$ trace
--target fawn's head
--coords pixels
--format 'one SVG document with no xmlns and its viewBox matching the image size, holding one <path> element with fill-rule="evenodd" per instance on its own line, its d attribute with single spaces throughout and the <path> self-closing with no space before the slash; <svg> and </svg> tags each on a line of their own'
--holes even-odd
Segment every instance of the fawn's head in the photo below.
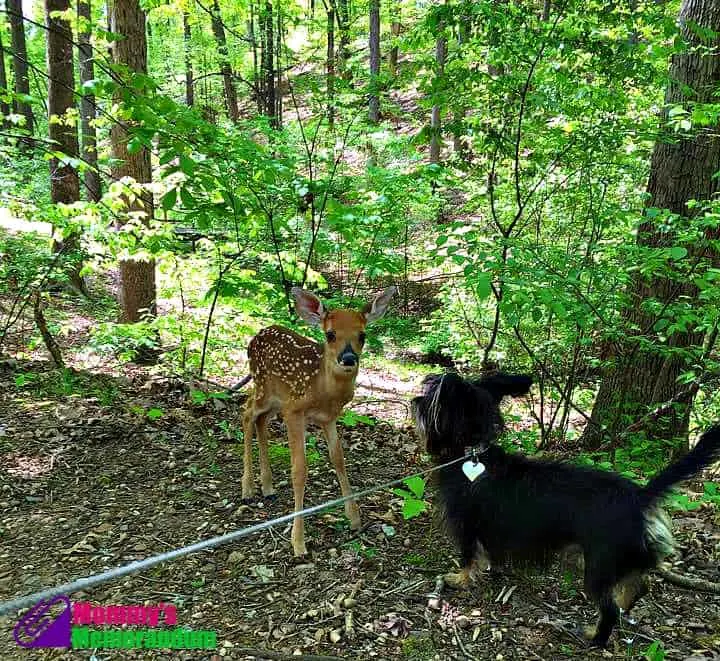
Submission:
<svg viewBox="0 0 720 661">
<path fill-rule="evenodd" d="M 365 342 L 365 326 L 382 317 L 385 313 L 392 298 L 397 290 L 396 286 L 391 286 L 378 295 L 360 311 L 347 309 L 333 310 L 326 310 L 320 300 L 313 294 L 297 287 L 293 288 L 291 292 L 295 299 L 296 310 L 299 316 L 312 326 L 323 328 L 326 341 L 326 361 L 331 359 L 333 369 L 339 373 L 348 374 L 358 371 L 359 358 Z"/>
</svg>

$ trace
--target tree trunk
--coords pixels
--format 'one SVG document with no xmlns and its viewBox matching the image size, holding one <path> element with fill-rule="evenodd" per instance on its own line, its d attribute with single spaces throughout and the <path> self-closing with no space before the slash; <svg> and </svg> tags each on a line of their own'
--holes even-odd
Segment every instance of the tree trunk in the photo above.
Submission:
<svg viewBox="0 0 720 661">
<path fill-rule="evenodd" d="M 276 101 L 275 68 L 275 57 L 274 53 L 275 47 L 273 35 L 274 34 L 273 23 L 273 8 L 271 0 L 266 0 L 264 8 L 261 13 L 262 47 L 262 56 L 261 58 L 264 82 L 264 114 L 269 117 L 271 126 L 276 126 Z"/>
<path fill-rule="evenodd" d="M 677 384 L 679 374 L 692 368 L 693 354 L 702 351 L 703 334 L 693 327 L 686 332 L 675 332 L 664 342 L 653 330 L 657 317 L 648 313 L 642 304 L 652 297 L 664 305 L 685 297 L 689 300 L 697 299 L 698 291 L 692 283 L 637 275 L 631 286 L 632 305 L 623 313 L 629 328 L 637 329 L 616 346 L 614 362 L 605 370 L 592 414 L 593 424 L 589 424 L 581 441 L 588 448 L 598 447 L 606 434 L 613 438 L 627 424 L 641 418 L 648 409 L 673 398 L 682 387 Z M 686 206 L 689 200 L 709 200 L 718 192 L 718 181 L 715 175 L 720 169 L 720 141 L 714 127 L 697 131 L 693 136 L 658 140 L 654 148 L 647 190 L 648 194 L 647 207 L 667 210 L 686 218 L 694 212 Z M 705 37 L 707 33 L 717 34 L 720 29 L 720 4 L 703 0 L 683 0 L 680 12 L 681 31 L 690 48 L 672 57 L 663 119 L 667 120 L 667 109 L 676 104 L 692 110 L 694 104 L 714 103 L 716 90 L 720 84 L 720 57 L 716 54 L 720 39 Z M 692 395 L 676 405 L 668 415 L 643 425 L 641 430 L 654 438 L 670 440 L 686 439 Z M 674 233 L 660 227 L 650 219 L 639 226 L 638 245 L 654 247 L 674 245 Z M 672 353 L 657 351 L 659 345 L 676 350 Z M 689 259 L 700 259 L 699 245 L 695 254 L 691 251 Z"/>
<path fill-rule="evenodd" d="M 114 42 L 112 48 L 114 64 L 127 68 L 132 72 L 147 74 L 147 43 L 145 27 L 145 15 L 139 5 L 139 0 L 113 0 L 110 16 L 111 31 L 125 37 Z M 121 260 L 120 265 L 120 286 L 121 322 L 128 323 L 140 321 L 145 313 L 156 314 L 155 261 L 133 260 Z M 150 152 L 144 147 L 133 153 L 128 153 L 129 124 L 115 121 L 111 128 L 112 155 L 114 162 L 112 172 L 114 179 L 129 177 L 142 184 L 151 182 Z M 153 212 L 152 195 L 145 189 L 144 194 L 133 201 L 127 199 L 128 213 L 142 212 L 144 224 L 149 225 Z M 115 224 L 119 228 L 126 223 L 126 218 L 117 216 Z"/>
<path fill-rule="evenodd" d="M 101 182 L 99 173 L 97 169 L 97 144 L 95 124 L 96 114 L 96 107 L 95 96 L 91 94 L 84 94 L 81 98 L 80 103 L 82 154 L 83 159 L 92 168 L 85 171 L 84 182 L 88 197 L 91 201 L 99 201 L 101 197 Z M 92 47 L 90 42 L 91 28 L 91 9 L 90 0 L 78 0 L 77 11 L 79 24 L 78 45 L 80 82 L 81 86 L 94 79 L 94 68 Z"/>
<path fill-rule="evenodd" d="M 189 21 L 189 14 L 183 11 L 183 30 L 184 46 L 185 66 L 186 76 L 185 74 L 186 92 L 186 104 L 191 108 L 194 104 L 194 95 L 193 68 L 191 48 L 191 27 Z"/>
<path fill-rule="evenodd" d="M 28 59 L 25 36 L 22 8 L 22 0 L 5 0 L 11 28 L 11 47 L 13 56 L 14 86 L 15 93 L 19 95 L 30 95 L 30 91 L 28 71 Z M 25 129 L 32 136 L 34 129 L 34 119 L 32 109 L 29 103 L 15 99 L 13 103 L 14 112 L 25 117 Z M 28 138 L 22 142 L 28 146 L 32 146 L 32 140 Z"/>
<path fill-rule="evenodd" d="M 72 33 L 69 21 L 57 14 L 70 12 L 70 0 L 45 0 L 47 47 L 49 137 L 54 149 L 69 157 L 77 158 L 79 153 L 76 120 L 74 114 L 74 66 Z M 76 169 L 67 163 L 63 164 L 60 159 L 53 157 L 50 161 L 50 189 L 52 203 L 70 204 L 79 200 L 79 177 Z M 82 265 L 79 255 L 73 255 L 72 265 L 69 276 L 72 285 L 83 294 L 87 293 L 80 272 Z M 76 253 L 80 246 L 79 236 L 72 235 L 54 243 L 54 250 L 58 252 L 63 250 L 69 253 Z"/>
<path fill-rule="evenodd" d="M 4 48 L 2 40 L 2 31 L 0 28 L 0 128 L 4 128 L 8 126 L 8 116 L 10 113 L 10 108 L 8 103 L 4 100 L 4 96 L 9 92 L 8 87 L 7 78 L 4 55 Z"/>
<path fill-rule="evenodd" d="M 335 12 L 332 4 L 327 4 L 327 42 L 326 61 L 327 83 L 327 114 L 328 124 L 330 128 L 334 128 L 334 121 L 335 109 L 334 105 L 335 73 L 335 34 L 334 30 L 335 24 Z"/>
<path fill-rule="evenodd" d="M 377 123 L 380 117 L 379 106 L 378 78 L 380 70 L 380 0 L 370 0 L 369 11 L 369 41 L 370 63 L 370 78 L 369 85 L 370 89 L 369 104 L 369 121 L 372 123 Z"/>
<path fill-rule="evenodd" d="M 337 0 L 337 8 L 336 15 L 340 37 L 339 44 L 339 66 L 342 77 L 346 80 L 351 79 L 351 74 L 349 70 L 348 63 L 350 55 L 349 49 L 350 43 L 350 21 L 348 4 L 348 0 Z"/>
<path fill-rule="evenodd" d="M 276 48 L 275 52 L 276 66 L 276 78 L 277 82 L 276 87 L 276 128 L 281 128 L 283 120 L 283 71 L 281 61 L 283 41 L 283 28 L 282 5 L 279 1 L 277 5 Z"/>
<path fill-rule="evenodd" d="M 401 12 L 401 6 L 399 0 L 393 0 L 391 4 L 391 13 L 392 17 L 391 28 L 391 33 L 394 41 L 388 53 L 388 66 L 390 74 L 393 78 L 397 75 L 399 48 L 397 41 L 400 34 L 400 30 L 401 26 L 400 22 Z"/>
<path fill-rule="evenodd" d="M 218 0 L 213 0 L 211 15 L 212 30 L 215 38 L 220 58 L 227 112 L 229 117 L 233 123 L 237 123 L 239 119 L 238 103 L 232 68 L 230 64 L 228 53 L 226 37 Z"/>
<path fill-rule="evenodd" d="M 253 87 L 259 115 L 262 114 L 263 109 L 264 89 L 259 71 L 258 60 L 258 53 L 257 34 L 255 26 L 256 20 L 255 1 L 251 0 L 250 6 L 249 34 L 252 47 L 253 69 Z"/>
<path fill-rule="evenodd" d="M 433 106 L 431 112 L 431 138 L 429 156 L 430 163 L 435 164 L 439 163 L 442 143 L 441 109 L 440 104 L 436 102 Z M 446 57 L 447 41 L 443 32 L 436 40 L 436 77 L 441 80 L 444 75 L 444 66 Z"/>
</svg>

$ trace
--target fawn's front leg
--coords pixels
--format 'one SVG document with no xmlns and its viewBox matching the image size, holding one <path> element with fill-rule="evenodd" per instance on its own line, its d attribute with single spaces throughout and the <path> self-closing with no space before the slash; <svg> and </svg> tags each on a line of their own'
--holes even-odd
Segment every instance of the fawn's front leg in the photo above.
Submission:
<svg viewBox="0 0 720 661">
<path fill-rule="evenodd" d="M 304 491 L 307 478 L 307 467 L 305 451 L 305 419 L 303 413 L 292 412 L 284 415 L 288 433 L 288 439 L 290 451 L 291 471 L 292 484 L 294 497 L 294 511 L 297 512 L 303 509 L 304 503 Z M 302 516 L 296 516 L 293 521 L 291 537 L 295 557 L 303 556 L 307 554 L 304 536 L 304 520 Z"/>
<path fill-rule="evenodd" d="M 273 485 L 271 468 L 270 466 L 268 450 L 268 423 L 271 416 L 271 412 L 267 412 L 259 415 L 256 420 L 256 427 L 258 440 L 259 452 L 260 473 L 262 493 L 264 497 L 274 498 L 276 493 Z"/>
<path fill-rule="evenodd" d="M 342 496 L 347 496 L 352 493 L 345 467 L 343 448 L 339 441 L 337 432 L 336 421 L 334 420 L 322 426 L 328 445 L 330 458 L 333 464 L 340 485 Z M 351 529 L 356 530 L 361 527 L 361 522 L 359 508 L 355 500 L 350 500 L 345 502 L 345 512 L 350 522 Z"/>
</svg>

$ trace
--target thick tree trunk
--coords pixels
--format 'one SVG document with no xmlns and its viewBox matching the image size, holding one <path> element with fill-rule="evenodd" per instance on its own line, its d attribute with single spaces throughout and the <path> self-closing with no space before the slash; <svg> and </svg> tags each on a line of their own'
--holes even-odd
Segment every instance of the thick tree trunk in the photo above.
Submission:
<svg viewBox="0 0 720 661">
<path fill-rule="evenodd" d="M 67 156 L 77 158 L 79 153 L 76 120 L 74 114 L 74 66 L 72 33 L 69 21 L 59 15 L 70 11 L 70 0 L 45 0 L 45 8 L 47 31 L 48 108 L 49 120 L 49 139 L 53 144 L 53 148 Z M 76 169 L 69 164 L 64 164 L 57 158 L 52 158 L 49 163 L 50 169 L 50 185 L 51 199 L 53 203 L 70 204 L 79 200 L 79 177 Z M 72 285 L 84 295 L 86 291 L 80 272 L 83 263 L 77 255 L 69 274 Z M 76 252 L 79 248 L 79 236 L 73 235 L 55 243 L 54 247 L 55 251 Z"/>
<path fill-rule="evenodd" d="M 28 61 L 22 9 L 22 0 L 5 0 L 11 28 L 11 47 L 13 56 L 14 86 L 16 94 L 25 95 L 30 95 L 30 91 L 28 71 Z M 34 119 L 31 107 L 29 103 L 17 99 L 13 101 L 14 112 L 25 117 L 25 129 L 32 135 L 34 128 Z M 31 147 L 32 139 L 25 139 L 23 143 Z"/>
<path fill-rule="evenodd" d="M 397 40 L 400 34 L 401 25 L 400 21 L 401 13 L 401 6 L 399 0 L 393 0 L 391 6 L 391 14 L 392 18 L 391 27 L 391 32 L 393 40 Z M 398 44 L 394 41 L 388 53 L 388 67 L 391 76 L 395 77 L 397 73 L 399 50 Z"/>
<path fill-rule="evenodd" d="M 223 81 L 227 112 L 229 117 L 233 123 L 237 123 L 239 119 L 238 103 L 232 68 L 230 64 L 228 53 L 226 37 L 218 0 L 213 0 L 211 15 L 212 30 L 215 38 L 221 63 L 221 70 Z"/>
<path fill-rule="evenodd" d="M 380 71 L 380 0 L 370 0 L 369 11 L 369 41 L 370 63 L 370 74 L 369 121 L 372 123 L 378 123 L 380 116 L 379 107 L 378 78 Z"/>
<path fill-rule="evenodd" d="M 110 15 L 111 32 L 123 35 L 123 39 L 113 42 L 112 50 L 114 64 L 127 67 L 132 72 L 147 73 L 147 43 L 145 27 L 145 17 L 138 0 L 114 0 Z M 120 288 L 121 320 L 127 324 L 141 320 L 144 314 L 156 315 L 155 261 L 121 260 L 120 265 Z M 129 124 L 115 121 L 111 129 L 112 154 L 114 162 L 112 172 L 114 179 L 129 177 L 142 184 L 151 182 L 150 153 L 145 147 L 130 154 L 127 149 Z M 128 199 L 128 212 L 143 212 L 145 224 L 149 224 L 153 213 L 152 195 L 145 189 L 144 194 L 132 202 Z M 126 218 L 117 217 L 116 225 L 119 229 L 126 222 Z"/>
<path fill-rule="evenodd" d="M 193 67 L 191 47 L 191 39 L 192 35 L 189 20 L 189 14 L 183 11 L 183 31 L 184 45 L 185 67 L 186 99 L 186 104 L 191 108 L 194 104 L 194 96 Z"/>
<path fill-rule="evenodd" d="M 442 136 L 441 109 L 440 104 L 436 103 L 432 106 L 430 127 L 431 129 L 431 138 L 429 154 L 430 163 L 435 164 L 439 163 L 442 144 Z M 447 41 L 445 35 L 441 34 L 436 41 L 436 77 L 441 80 L 444 75 L 444 69 L 447 47 Z"/>
<path fill-rule="evenodd" d="M 334 127 L 335 107 L 335 34 L 334 30 L 335 26 L 335 12 L 332 4 L 328 4 L 327 9 L 327 40 L 326 63 L 327 85 L 327 115 L 328 123 L 330 128 Z"/>
<path fill-rule="evenodd" d="M 97 142 L 95 125 L 96 113 L 95 95 L 87 94 L 82 96 L 80 101 L 82 156 L 86 163 L 92 167 L 84 173 L 84 184 L 87 191 L 88 198 L 93 201 L 99 201 L 101 197 L 101 182 L 99 173 L 97 169 Z M 80 27 L 78 36 L 79 68 L 81 86 L 94 79 L 94 73 L 93 52 L 90 40 L 92 19 L 90 0 L 78 0 L 77 11 Z"/>
<path fill-rule="evenodd" d="M 682 298 L 695 299 L 699 293 L 692 283 L 637 275 L 631 287 L 632 303 L 623 315 L 629 328 L 636 329 L 617 346 L 613 363 L 605 371 L 592 414 L 592 420 L 583 437 L 584 447 L 595 448 L 608 436 L 612 438 L 629 423 L 641 418 L 648 409 L 673 398 L 683 386 L 677 384 L 678 375 L 692 368 L 693 356 L 702 351 L 703 334 L 692 328 L 685 332 L 675 332 L 664 342 L 653 330 L 657 317 L 648 313 L 643 305 L 648 299 L 654 299 L 665 305 Z M 716 174 L 720 169 L 720 141 L 713 127 L 696 132 L 693 136 L 658 140 L 653 151 L 649 180 L 647 207 L 667 210 L 686 218 L 693 213 L 686 205 L 689 200 L 709 200 L 719 189 Z M 666 94 L 666 107 L 681 105 L 691 109 L 694 103 L 714 103 L 720 80 L 720 58 L 717 54 L 720 39 L 697 35 L 700 29 L 717 35 L 720 30 L 720 4 L 704 0 L 683 0 L 680 12 L 682 34 L 690 46 L 685 52 L 674 55 L 670 67 L 670 81 Z M 676 405 L 668 415 L 643 426 L 642 430 L 654 438 L 671 440 L 686 438 L 692 395 Z M 674 245 L 674 234 L 648 220 L 639 227 L 638 245 L 654 247 Z M 690 259 L 700 259 L 700 255 L 691 252 Z M 656 350 L 661 344 L 667 351 Z M 656 346 L 648 348 L 649 341 Z"/>
<path fill-rule="evenodd" d="M 9 104 L 2 99 L 8 91 L 8 87 L 4 53 L 4 48 L 2 40 L 2 35 L 0 29 L 0 127 L 5 128 L 8 124 L 7 118 L 10 113 L 10 109 Z"/>
</svg>

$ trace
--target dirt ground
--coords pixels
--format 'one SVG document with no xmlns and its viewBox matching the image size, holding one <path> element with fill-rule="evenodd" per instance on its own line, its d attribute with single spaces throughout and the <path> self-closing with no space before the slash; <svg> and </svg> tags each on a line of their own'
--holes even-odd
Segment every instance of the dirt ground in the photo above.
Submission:
<svg viewBox="0 0 720 661">
<path fill-rule="evenodd" d="M 21 650 L 13 640 L 14 617 L 0 618 L 0 659 L 242 659 L 263 658 L 346 659 L 489 659 L 640 658 L 653 641 L 662 641 L 666 659 L 720 659 L 720 596 L 678 589 L 654 575 L 651 591 L 613 637 L 608 651 L 586 650 L 569 630 L 593 622 L 596 613 L 583 594 L 577 570 L 556 566 L 543 573 L 496 576 L 466 591 L 433 596 L 437 575 L 452 569 L 455 553 L 430 513 L 405 522 L 401 515 L 401 498 L 384 489 L 360 503 L 365 527 L 358 535 L 350 531 L 340 509 L 306 520 L 310 559 L 300 564 L 292 558 L 288 527 L 275 528 L 207 552 L 194 554 L 71 596 L 73 601 L 88 600 L 100 605 L 175 603 L 178 625 L 218 632 L 215 652 L 80 652 Z M 274 422 L 272 459 L 278 499 L 243 505 L 240 500 L 241 455 L 233 439 L 239 405 L 211 400 L 194 404 L 181 384 L 138 376 L 132 379 L 53 370 L 46 364 L 5 363 L 0 372 L 0 601 L 71 580 L 256 523 L 292 511 L 288 458 L 281 425 Z M 393 402 L 395 414 L 381 419 L 394 421 L 341 427 L 351 484 L 362 489 L 427 467 L 417 455 L 414 436 L 398 402 L 408 395 L 393 387 L 394 393 L 372 392 Z M 681 553 L 677 571 L 717 582 L 720 553 L 720 515 L 710 506 L 673 516 Z M 305 504 L 316 504 L 340 495 L 322 439 L 309 441 L 310 472 Z"/>
</svg>

